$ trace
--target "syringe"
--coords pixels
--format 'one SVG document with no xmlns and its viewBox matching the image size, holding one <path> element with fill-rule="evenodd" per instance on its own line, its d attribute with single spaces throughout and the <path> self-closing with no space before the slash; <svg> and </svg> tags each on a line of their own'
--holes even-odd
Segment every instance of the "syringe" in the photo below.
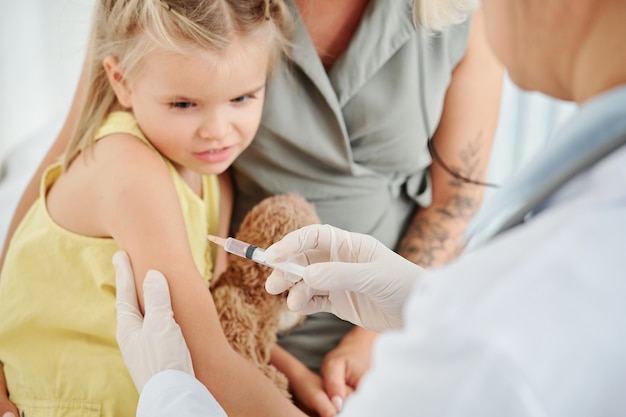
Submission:
<svg viewBox="0 0 626 417">
<path fill-rule="evenodd" d="M 275 264 L 270 264 L 265 261 L 265 250 L 248 243 L 235 239 L 231 237 L 225 238 L 218 237 L 213 235 L 207 234 L 206 237 L 208 240 L 221 246 L 228 252 L 238 256 L 243 257 L 264 265 L 281 271 L 287 273 L 302 277 L 304 272 L 304 266 L 299 265 L 291 262 L 283 262 Z"/>
</svg>

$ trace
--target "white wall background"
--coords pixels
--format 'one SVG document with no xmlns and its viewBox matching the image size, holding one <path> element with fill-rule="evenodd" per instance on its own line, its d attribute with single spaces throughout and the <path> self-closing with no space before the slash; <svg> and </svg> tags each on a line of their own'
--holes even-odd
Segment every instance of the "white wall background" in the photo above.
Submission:
<svg viewBox="0 0 626 417">
<path fill-rule="evenodd" d="M 39 130 L 54 119 L 63 119 L 69 107 L 81 67 L 89 26 L 93 0 L 0 0 L 0 158 L 8 152 L 20 141 Z"/>
<path fill-rule="evenodd" d="M 496 132 L 494 146 L 491 159 L 488 177 L 488 182 L 502 184 L 516 172 L 522 165 L 533 157 L 551 137 L 562 123 L 572 116 L 577 107 L 574 103 L 559 101 L 539 93 L 522 91 L 513 84 L 508 77 L 505 77 L 498 128 Z M 486 200 L 498 191 L 490 188 L 486 195 Z"/>
<path fill-rule="evenodd" d="M 69 109 L 81 68 L 88 35 L 93 0 L 0 0 L 0 247 L 20 194 L 60 128 Z M 558 126 L 575 109 L 572 104 L 555 101 L 540 94 L 520 92 L 507 78 L 504 88 L 501 116 L 489 174 L 489 181 L 499 184 L 503 183 L 544 144 Z M 487 199 L 495 192 L 490 190 Z"/>
</svg>

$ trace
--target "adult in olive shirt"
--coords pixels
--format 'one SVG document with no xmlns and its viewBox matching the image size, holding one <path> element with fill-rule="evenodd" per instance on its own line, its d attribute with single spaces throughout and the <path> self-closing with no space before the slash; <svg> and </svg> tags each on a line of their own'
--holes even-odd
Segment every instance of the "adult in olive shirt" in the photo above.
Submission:
<svg viewBox="0 0 626 417">
<path fill-rule="evenodd" d="M 314 203 L 322 221 L 345 229 L 372 235 L 407 258 L 427 268 L 452 259 L 459 249 L 458 241 L 470 217 L 481 203 L 484 187 L 457 180 L 440 165 L 433 163 L 426 143 L 430 136 L 438 154 L 448 167 L 468 178 L 484 181 L 498 112 L 502 70 L 492 57 L 480 31 L 481 15 L 436 34 L 416 30 L 410 11 L 411 1 L 372 1 L 354 0 L 349 2 L 296 0 L 294 10 L 296 17 L 295 47 L 290 61 L 279 67 L 268 83 L 263 119 L 255 140 L 235 163 L 233 171 L 237 193 L 232 225 L 234 232 L 246 212 L 263 197 L 290 191 L 298 192 Z M 352 326 L 330 315 L 311 315 L 304 324 L 279 340 L 280 344 L 314 370 L 320 370 L 326 378 L 329 394 L 345 397 L 346 391 L 354 387 L 369 364 L 369 342 L 376 334 L 356 328 L 343 337 Z"/>
</svg>

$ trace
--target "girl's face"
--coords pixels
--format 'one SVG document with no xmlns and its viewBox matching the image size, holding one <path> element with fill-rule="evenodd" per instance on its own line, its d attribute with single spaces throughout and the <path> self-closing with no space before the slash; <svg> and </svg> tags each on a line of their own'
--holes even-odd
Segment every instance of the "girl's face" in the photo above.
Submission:
<svg viewBox="0 0 626 417">
<path fill-rule="evenodd" d="M 218 174 L 224 172 L 241 152 L 249 146 L 258 128 L 261 118 L 270 53 L 269 47 L 264 42 L 238 39 L 220 54 L 199 50 L 191 54 L 183 55 L 170 52 L 156 52 L 145 57 L 142 68 L 138 76 L 129 83 L 122 79 L 116 87 L 114 72 L 107 68 L 119 101 L 121 105 L 132 110 L 140 127 L 151 143 L 181 171 L 186 168 L 201 174 Z"/>
</svg>

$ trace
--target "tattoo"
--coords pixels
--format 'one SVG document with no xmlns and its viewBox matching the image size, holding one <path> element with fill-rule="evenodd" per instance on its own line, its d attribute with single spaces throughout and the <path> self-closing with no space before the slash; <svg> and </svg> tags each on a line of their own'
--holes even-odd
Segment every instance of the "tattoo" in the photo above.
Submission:
<svg viewBox="0 0 626 417">
<path fill-rule="evenodd" d="M 445 243 L 449 237 L 448 231 L 444 228 L 438 227 L 427 219 L 423 218 L 417 218 L 411 225 L 401 241 L 398 251 L 402 256 L 423 267 L 427 268 L 434 265 L 435 253 L 445 250 Z"/>
<path fill-rule="evenodd" d="M 467 224 L 478 209 L 482 201 L 482 190 L 477 190 L 478 181 L 468 181 L 467 178 L 481 178 L 484 173 L 483 169 L 484 164 L 481 158 L 482 131 L 459 152 L 460 165 L 449 168 L 446 164 L 443 169 L 452 176 L 446 185 L 455 191 L 443 205 L 433 206 L 419 210 L 404 235 L 398 247 L 398 252 L 410 260 L 426 268 L 435 266 L 446 262 L 458 256 L 463 250 L 460 239 Z"/>
<path fill-rule="evenodd" d="M 480 199 L 476 196 L 457 194 L 447 206 L 433 208 L 427 215 L 417 215 L 407 230 L 398 248 L 398 252 L 407 258 L 423 267 L 432 267 L 450 260 L 459 255 L 462 251 L 460 239 L 465 225 L 477 210 L 480 204 Z M 457 226 L 459 231 L 455 232 L 450 229 L 455 227 L 455 223 L 464 223 Z"/>
<path fill-rule="evenodd" d="M 432 140 L 428 142 L 428 147 L 434 163 L 436 163 L 456 180 L 461 183 L 465 183 L 489 187 L 498 187 L 494 184 L 484 182 L 480 180 L 482 172 L 475 173 L 479 170 L 482 163 L 479 155 L 481 147 L 483 132 L 480 130 L 474 140 L 469 142 L 466 150 L 460 152 L 459 155 L 463 166 L 459 167 L 450 167 L 441 158 Z"/>
</svg>

